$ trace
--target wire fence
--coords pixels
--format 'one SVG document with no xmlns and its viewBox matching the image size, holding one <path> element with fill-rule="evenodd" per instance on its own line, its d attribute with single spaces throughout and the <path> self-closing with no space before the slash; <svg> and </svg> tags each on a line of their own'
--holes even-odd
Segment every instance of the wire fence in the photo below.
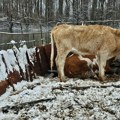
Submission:
<svg viewBox="0 0 120 120">
<path fill-rule="evenodd" d="M 41 34 L 40 32 L 32 33 L 12 33 L 0 32 L 0 39 L 1 37 L 0 44 L 0 50 L 5 49 L 5 50 L 10 48 L 12 47 L 12 43 L 9 41 L 14 40 L 15 42 L 17 43 L 15 43 L 18 48 L 20 45 L 20 41 L 26 41 L 26 43 L 29 48 L 31 47 L 40 45 L 49 43 L 50 39 L 49 37 L 49 33 L 42 33 L 42 37 L 41 38 Z"/>
</svg>

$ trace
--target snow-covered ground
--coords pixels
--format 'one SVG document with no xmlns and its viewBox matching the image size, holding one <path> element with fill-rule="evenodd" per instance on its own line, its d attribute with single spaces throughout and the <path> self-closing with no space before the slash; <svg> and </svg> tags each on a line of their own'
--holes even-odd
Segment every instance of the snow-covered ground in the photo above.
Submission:
<svg viewBox="0 0 120 120">
<path fill-rule="evenodd" d="M 28 82 L 24 80 L 22 82 L 18 83 L 15 86 L 16 90 L 17 91 L 13 92 L 11 87 L 7 89 L 6 93 L 1 96 L 0 99 L 0 120 L 120 120 L 120 80 L 115 82 L 111 82 L 105 83 L 103 84 L 98 81 L 94 81 L 89 79 L 84 80 L 78 79 L 70 79 L 66 82 L 59 82 L 57 78 L 49 78 L 39 77 L 32 82 Z"/>
</svg>

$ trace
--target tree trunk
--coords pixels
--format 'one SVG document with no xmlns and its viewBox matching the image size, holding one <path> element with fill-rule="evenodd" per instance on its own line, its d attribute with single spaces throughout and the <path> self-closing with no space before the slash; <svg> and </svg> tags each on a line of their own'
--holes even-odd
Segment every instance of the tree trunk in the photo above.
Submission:
<svg viewBox="0 0 120 120">
<path fill-rule="evenodd" d="M 96 16 L 97 4 L 97 0 L 93 0 L 91 13 L 91 20 L 96 20 Z"/>
<path fill-rule="evenodd" d="M 61 17 L 63 14 L 63 0 L 59 0 L 59 16 Z"/>
<path fill-rule="evenodd" d="M 66 17 L 69 17 L 70 5 L 69 6 L 70 2 L 69 4 L 70 1 L 69 0 L 65 0 L 66 3 L 65 14 Z"/>
<path fill-rule="evenodd" d="M 53 18 L 53 14 L 54 16 L 53 11 L 53 1 L 51 0 L 46 0 L 46 5 L 45 16 L 47 21 L 50 20 L 54 19 Z"/>
</svg>

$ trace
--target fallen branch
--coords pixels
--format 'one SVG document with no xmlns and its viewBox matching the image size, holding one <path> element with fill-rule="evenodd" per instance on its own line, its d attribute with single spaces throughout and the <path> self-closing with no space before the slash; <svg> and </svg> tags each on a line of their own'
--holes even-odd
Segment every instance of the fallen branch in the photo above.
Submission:
<svg viewBox="0 0 120 120">
<path fill-rule="evenodd" d="M 102 110 L 109 113 L 110 114 L 115 115 L 115 111 L 108 107 L 101 107 Z"/>
<path fill-rule="evenodd" d="M 111 87 L 120 88 L 120 85 L 116 85 L 112 84 L 113 85 L 104 85 L 94 86 L 96 85 L 88 86 L 63 86 L 53 87 L 52 90 L 53 91 L 57 89 L 63 90 L 68 89 L 82 90 L 84 90 L 88 89 L 92 87 L 93 88 L 104 88 Z"/>
<path fill-rule="evenodd" d="M 36 100 L 28 102 L 17 104 L 13 106 L 9 106 L 9 105 L 2 107 L 1 109 L 3 113 L 7 113 L 10 111 L 8 110 L 12 110 L 16 111 L 17 114 L 18 112 L 18 111 L 24 108 L 29 106 L 29 107 L 33 106 L 38 103 L 43 102 L 49 102 L 54 100 L 57 98 L 53 97 L 55 98 L 49 98 Z"/>
</svg>

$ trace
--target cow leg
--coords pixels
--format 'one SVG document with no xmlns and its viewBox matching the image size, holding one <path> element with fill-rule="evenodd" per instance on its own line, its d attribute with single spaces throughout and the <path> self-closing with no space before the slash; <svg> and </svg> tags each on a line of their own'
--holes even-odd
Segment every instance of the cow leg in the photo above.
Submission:
<svg viewBox="0 0 120 120">
<path fill-rule="evenodd" d="M 66 57 L 67 56 L 69 52 L 64 52 L 66 51 L 60 53 L 62 54 L 58 55 L 57 55 L 56 59 L 56 63 L 58 72 L 58 77 L 59 77 L 61 82 L 64 81 L 65 81 L 64 67 L 65 63 Z M 64 53 L 64 54 L 63 55 L 63 53 Z"/>
<path fill-rule="evenodd" d="M 13 89 L 14 92 L 15 90 L 15 88 L 12 80 L 10 79 L 7 80 L 7 81 L 9 84 Z"/>
<path fill-rule="evenodd" d="M 105 68 L 107 59 L 107 55 L 103 54 L 101 54 L 98 56 L 98 60 L 99 70 L 99 76 L 100 80 L 104 81 L 105 79 Z"/>
</svg>

